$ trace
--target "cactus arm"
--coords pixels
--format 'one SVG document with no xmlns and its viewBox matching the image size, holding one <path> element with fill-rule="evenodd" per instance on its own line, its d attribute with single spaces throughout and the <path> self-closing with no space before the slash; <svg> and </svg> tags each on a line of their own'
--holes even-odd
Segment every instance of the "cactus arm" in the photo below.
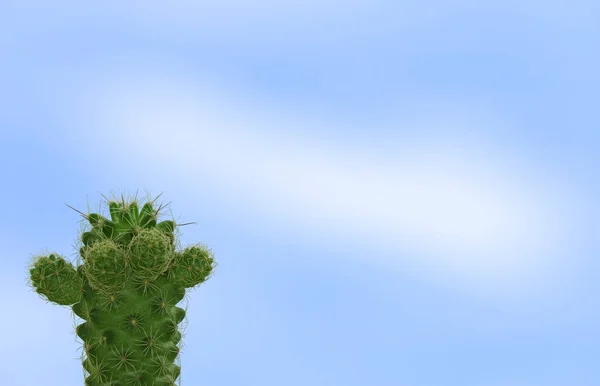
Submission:
<svg viewBox="0 0 600 386">
<path fill-rule="evenodd" d="M 188 247 L 183 252 L 175 252 L 172 264 L 167 272 L 168 277 L 176 283 L 181 285 L 185 288 L 192 288 L 202 283 L 207 280 L 215 266 L 214 256 L 211 250 L 200 244 Z"/>
<path fill-rule="evenodd" d="M 83 280 L 71 263 L 67 261 L 62 257 L 56 254 L 38 257 L 29 271 L 31 285 L 36 292 L 44 296 L 50 301 L 60 305 L 71 305 L 80 301 L 82 293 Z"/>
</svg>

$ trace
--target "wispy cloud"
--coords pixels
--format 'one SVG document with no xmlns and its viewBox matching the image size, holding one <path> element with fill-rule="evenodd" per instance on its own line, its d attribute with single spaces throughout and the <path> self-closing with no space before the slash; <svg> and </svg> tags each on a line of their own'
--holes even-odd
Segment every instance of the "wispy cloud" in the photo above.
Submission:
<svg viewBox="0 0 600 386">
<path fill-rule="evenodd" d="M 191 181 L 184 189 L 201 189 L 210 186 L 234 205 L 262 216 L 271 216 L 283 224 L 302 228 L 305 232 L 342 240 L 350 237 L 360 244 L 395 251 L 396 258 L 383 261 L 370 257 L 375 264 L 424 264 L 436 271 L 480 283 L 517 282 L 517 278 L 543 276 L 543 270 L 553 268 L 553 258 L 565 248 L 568 225 L 566 195 L 538 171 L 518 160 L 514 161 L 505 149 L 488 147 L 485 139 L 471 134 L 480 131 L 476 124 L 498 125 L 500 121 L 488 113 L 471 111 L 469 116 L 433 105 L 416 113 L 412 128 L 407 122 L 393 122 L 399 133 L 396 143 L 384 145 L 350 138 L 344 143 L 303 133 L 302 128 L 311 125 L 311 133 L 315 132 L 314 121 L 304 116 L 286 116 L 274 106 L 255 96 L 236 94 L 234 86 L 189 76 L 179 69 L 177 74 L 154 72 L 141 73 L 139 65 L 136 71 L 107 72 L 90 83 L 83 94 L 78 94 L 83 122 L 76 124 L 90 129 L 76 140 L 94 144 L 101 138 L 114 138 L 108 145 L 111 153 L 124 155 L 140 168 L 151 166 Z"/>
</svg>

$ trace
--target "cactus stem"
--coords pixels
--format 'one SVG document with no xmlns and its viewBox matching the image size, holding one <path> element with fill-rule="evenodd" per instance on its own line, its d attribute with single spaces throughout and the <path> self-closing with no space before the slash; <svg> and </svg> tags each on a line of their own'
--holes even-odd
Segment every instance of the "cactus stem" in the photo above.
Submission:
<svg viewBox="0 0 600 386">
<path fill-rule="evenodd" d="M 107 200 L 110 218 L 97 213 L 86 214 L 65 203 L 87 220 L 86 229 L 80 235 L 78 249 L 81 259 L 77 268 L 56 253 L 36 257 L 28 269 L 29 284 L 49 301 L 61 305 L 71 305 L 72 313 L 85 321 L 75 327 L 75 334 L 83 341 L 81 357 L 86 385 L 125 386 L 174 385 L 180 374 L 181 367 L 175 362 L 181 353 L 183 335 L 179 325 L 185 321 L 186 310 L 176 305 L 186 298 L 186 289 L 193 288 L 207 279 L 216 265 L 211 250 L 201 245 L 194 245 L 178 251 L 177 227 L 197 223 L 193 222 L 178 224 L 173 220 L 157 222 L 163 206 L 153 207 L 159 196 L 138 207 L 137 196 L 127 202 L 122 194 L 120 199 Z"/>
</svg>

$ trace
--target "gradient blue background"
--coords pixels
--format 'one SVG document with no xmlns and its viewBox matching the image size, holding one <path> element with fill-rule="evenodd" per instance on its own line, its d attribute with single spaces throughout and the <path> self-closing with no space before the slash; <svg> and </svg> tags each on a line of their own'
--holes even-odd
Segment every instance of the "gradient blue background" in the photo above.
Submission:
<svg viewBox="0 0 600 386">
<path fill-rule="evenodd" d="M 68 309 L 45 303 L 26 285 L 27 265 L 33 255 L 55 251 L 74 261 L 80 216 L 63 204 L 95 212 L 105 193 L 161 196 L 179 222 L 198 222 L 181 228 L 181 244 L 204 242 L 212 248 L 220 265 L 211 279 L 190 293 L 181 364 L 183 385 L 508 386 L 592 386 L 600 384 L 598 199 L 600 154 L 600 4 L 593 1 L 422 1 L 418 2 L 310 0 L 281 2 L 225 0 L 208 4 L 193 1 L 145 2 L 4 1 L 0 3 L 0 195 L 3 209 L 0 225 L 0 310 L 0 383 L 15 386 L 84 384 L 73 317 Z"/>
</svg>

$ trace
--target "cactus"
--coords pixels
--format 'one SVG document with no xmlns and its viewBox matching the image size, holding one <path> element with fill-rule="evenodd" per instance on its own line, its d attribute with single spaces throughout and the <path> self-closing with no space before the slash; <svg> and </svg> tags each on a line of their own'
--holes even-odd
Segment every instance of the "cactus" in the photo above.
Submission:
<svg viewBox="0 0 600 386">
<path fill-rule="evenodd" d="M 73 313 L 84 321 L 76 327 L 76 334 L 83 342 L 82 362 L 86 386 L 174 385 L 180 374 L 181 367 L 175 363 L 180 351 L 182 336 L 178 326 L 186 316 L 186 310 L 176 306 L 185 296 L 187 288 L 192 288 L 206 281 L 215 266 L 212 252 L 204 246 L 198 244 L 179 250 L 176 246 L 175 228 L 180 225 L 173 220 L 157 222 L 161 207 L 154 209 L 154 200 L 146 203 L 139 209 L 137 200 L 108 200 L 104 195 L 110 210 L 110 220 L 97 213 L 86 214 L 78 211 L 92 227 L 81 233 L 79 254 L 83 262 L 76 267 L 56 253 L 45 256 L 34 256 L 35 260 L 29 271 L 30 285 L 46 299 L 59 305 L 71 306 Z"/>
</svg>

